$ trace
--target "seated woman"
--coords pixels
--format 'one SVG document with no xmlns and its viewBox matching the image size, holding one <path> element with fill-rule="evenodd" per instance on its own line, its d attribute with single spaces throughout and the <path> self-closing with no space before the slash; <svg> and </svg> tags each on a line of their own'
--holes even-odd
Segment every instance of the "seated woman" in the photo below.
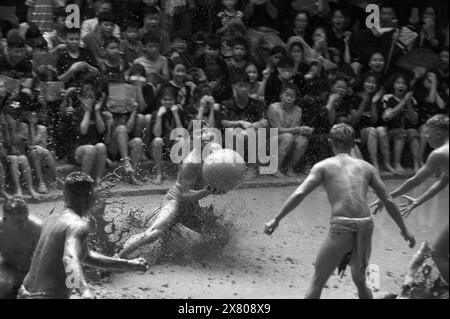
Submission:
<svg viewBox="0 0 450 319">
<path fill-rule="evenodd" d="M 296 105 L 297 96 L 299 89 L 293 84 L 286 84 L 282 89 L 280 97 L 281 101 L 278 103 L 274 103 L 268 108 L 267 117 L 270 128 L 278 128 L 278 136 L 277 136 L 279 148 L 278 158 L 279 168 L 277 172 L 274 176 L 281 178 L 286 177 L 281 171 L 282 167 L 286 164 L 287 168 L 286 174 L 290 177 L 297 177 L 296 170 L 299 163 L 303 157 L 308 147 L 308 138 L 312 135 L 313 129 L 306 126 L 302 126 L 302 109 Z"/>
<path fill-rule="evenodd" d="M 381 150 L 387 162 L 390 157 L 390 146 L 392 142 L 394 151 L 393 162 L 394 173 L 402 175 L 406 173 L 401 162 L 403 152 L 406 142 L 409 142 L 415 170 L 417 171 L 420 166 L 420 160 L 419 155 L 420 147 L 419 134 L 414 127 L 418 122 L 418 115 L 416 111 L 417 103 L 413 96 L 413 92 L 409 91 L 408 82 L 406 76 L 398 74 L 393 76 L 393 83 L 391 86 L 392 93 L 383 96 L 382 105 L 383 112 L 382 119 L 382 125 L 383 129 L 378 130 L 381 146 Z"/>
<path fill-rule="evenodd" d="M 379 91 L 378 78 L 375 73 L 368 73 L 363 76 L 362 82 L 363 84 L 362 91 L 357 94 L 357 98 L 359 102 L 353 110 L 351 110 L 351 116 L 350 121 L 356 132 L 359 132 L 362 144 L 367 148 L 372 165 L 379 171 L 378 152 L 378 147 L 379 143 L 377 130 L 381 117 L 379 103 L 383 95 L 382 91 Z M 390 166 L 389 162 L 384 164 L 388 167 Z"/>
<path fill-rule="evenodd" d="M 80 88 L 69 91 L 62 106 L 59 133 L 60 150 L 70 162 L 81 166 L 81 171 L 90 175 L 95 165 L 95 171 L 92 175 L 97 184 L 100 183 L 104 173 L 107 161 L 107 150 L 104 141 L 104 136 L 106 129 L 104 120 L 101 112 L 104 96 L 101 96 L 95 88 L 97 84 L 93 78 L 85 78 L 85 84 Z"/>
</svg>

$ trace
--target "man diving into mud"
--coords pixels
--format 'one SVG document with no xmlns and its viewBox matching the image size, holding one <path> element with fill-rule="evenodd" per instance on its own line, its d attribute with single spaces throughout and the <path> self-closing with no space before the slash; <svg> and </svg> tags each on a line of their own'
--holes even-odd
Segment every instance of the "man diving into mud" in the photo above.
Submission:
<svg viewBox="0 0 450 319">
<path fill-rule="evenodd" d="M 161 205 L 156 212 L 156 215 L 151 225 L 147 230 L 128 239 L 118 257 L 125 258 L 138 249 L 143 246 L 154 242 L 158 239 L 167 235 L 173 231 L 181 231 L 183 227 L 188 227 L 192 231 L 196 231 L 195 227 L 191 226 L 196 219 L 194 214 L 200 210 L 199 200 L 211 195 L 223 195 L 224 193 L 204 185 L 202 174 L 203 162 L 203 152 L 206 146 L 210 147 L 210 153 L 222 148 L 220 145 L 211 142 L 214 138 L 213 132 L 208 126 L 207 122 L 202 121 L 201 125 L 201 129 L 193 130 L 194 125 L 191 122 L 189 130 L 193 139 L 191 140 L 185 140 L 195 147 L 193 140 L 196 138 L 201 138 L 201 148 L 191 148 L 193 149 L 183 161 L 179 170 L 177 180 L 165 196 Z"/>
<path fill-rule="evenodd" d="M 426 122 L 425 129 L 425 136 L 430 146 L 435 149 L 429 156 L 425 165 L 412 177 L 391 193 L 392 198 L 402 196 L 407 200 L 407 204 L 402 204 L 402 213 L 405 218 L 411 215 L 412 211 L 445 189 L 449 184 L 449 117 L 443 114 L 439 114 L 431 118 Z M 414 279 L 422 281 L 421 283 L 415 281 L 416 287 L 421 286 L 422 288 L 421 296 L 431 297 L 435 294 L 443 295 L 442 291 L 446 289 L 446 295 L 448 300 L 449 264 L 449 226 L 448 224 L 437 237 L 432 245 L 424 242 L 418 254 L 424 257 L 415 261 L 415 266 L 411 267 L 415 272 L 419 273 L 423 265 L 428 265 L 426 269 L 432 268 L 434 272 L 440 273 L 443 288 L 439 292 L 435 292 L 430 291 L 431 286 L 427 288 L 423 281 L 427 276 L 418 276 Z M 423 195 L 416 199 L 411 197 L 403 196 L 420 185 L 429 178 L 434 176 L 440 173 L 440 177 Z M 378 201 L 371 205 L 376 207 L 374 214 L 380 212 L 383 208 L 383 203 Z M 423 251 L 429 251 L 425 255 Z M 424 293 L 428 290 L 428 294 Z"/>
<path fill-rule="evenodd" d="M 307 299 L 316 299 L 320 298 L 323 287 L 335 269 L 339 266 L 340 271 L 344 271 L 348 262 L 351 266 L 352 279 L 358 290 L 359 297 L 363 299 L 373 299 L 372 293 L 366 284 L 365 271 L 368 265 L 371 252 L 371 242 L 374 225 L 367 202 L 367 194 L 370 186 L 385 205 L 389 214 L 398 226 L 404 239 L 409 242 L 411 248 L 415 246 L 415 238 L 406 228 L 398 208 L 387 191 L 385 186 L 374 167 L 365 161 L 354 158 L 350 155 L 354 144 L 354 131 L 352 127 L 346 124 L 337 124 L 331 129 L 329 140 L 335 156 L 325 160 L 315 165 L 306 179 L 288 200 L 278 215 L 264 227 L 266 234 L 271 235 L 279 225 L 280 221 L 300 204 L 314 189 L 323 184 L 328 196 L 332 208 L 331 225 L 330 232 L 318 254 L 315 266 L 315 273 L 311 284 L 306 294 Z"/>
<path fill-rule="evenodd" d="M 20 287 L 30 267 L 33 254 L 41 233 L 42 223 L 36 216 L 30 216 L 28 208 L 24 200 L 20 197 L 15 197 L 7 201 L 3 206 L 3 218 L 0 222 L 0 299 L 16 299 Z"/>
<path fill-rule="evenodd" d="M 62 211 L 50 215 L 43 226 L 40 238 L 35 250 L 30 269 L 24 280 L 19 292 L 18 299 L 66 299 L 70 297 L 73 290 L 78 290 L 83 298 L 89 299 L 94 297 L 87 283 L 82 270 L 82 264 L 94 267 L 112 270 L 147 270 L 146 261 L 141 258 L 133 260 L 123 260 L 110 258 L 88 250 L 89 223 L 83 218 L 87 216 L 95 199 L 94 181 L 85 173 L 77 172 L 69 175 L 65 181 L 64 198 L 65 206 Z"/>
</svg>

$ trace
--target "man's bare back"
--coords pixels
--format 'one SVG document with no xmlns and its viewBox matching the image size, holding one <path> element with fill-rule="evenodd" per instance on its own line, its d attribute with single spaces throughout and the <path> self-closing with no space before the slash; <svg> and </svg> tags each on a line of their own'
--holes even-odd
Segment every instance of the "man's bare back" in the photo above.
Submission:
<svg viewBox="0 0 450 319">
<path fill-rule="evenodd" d="M 61 296 L 70 296 L 71 290 L 66 284 L 66 272 L 63 260 L 66 241 L 66 235 L 71 232 L 78 232 L 85 233 L 86 241 L 89 233 L 89 227 L 86 221 L 71 211 L 67 209 L 60 213 L 55 213 L 49 216 L 43 227 L 41 236 L 35 251 L 29 272 L 25 279 L 23 284 L 30 293 L 44 293 L 48 295 Z"/>
<path fill-rule="evenodd" d="M 336 217 L 363 218 L 371 215 L 367 202 L 367 194 L 368 188 L 374 175 L 374 168 L 368 163 L 362 160 L 357 159 L 347 154 L 340 154 L 336 156 L 325 160 L 317 165 L 318 173 L 322 174 L 323 185 L 327 193 L 330 204 L 332 208 L 332 216 Z"/>
<path fill-rule="evenodd" d="M 18 270 L 27 272 L 30 266 L 33 254 L 41 233 L 42 223 L 40 219 L 34 216 L 30 216 L 24 228 L 19 230 L 12 230 L 0 220 L 0 262 L 5 262 L 10 266 Z"/>
</svg>

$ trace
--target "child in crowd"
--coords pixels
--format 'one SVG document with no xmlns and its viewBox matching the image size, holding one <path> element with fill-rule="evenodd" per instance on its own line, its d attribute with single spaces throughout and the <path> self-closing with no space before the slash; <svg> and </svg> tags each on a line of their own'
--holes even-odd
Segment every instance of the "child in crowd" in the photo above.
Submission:
<svg viewBox="0 0 450 319">
<path fill-rule="evenodd" d="M 167 32 L 161 29 L 161 11 L 155 7 L 151 7 L 144 10 L 144 26 L 139 31 L 139 39 L 145 44 L 145 38 L 150 34 L 157 38 L 160 45 L 160 53 L 164 55 L 170 52 L 170 44 L 171 46 L 170 36 Z"/>
<path fill-rule="evenodd" d="M 173 63 L 180 60 L 189 68 L 194 67 L 194 62 L 193 58 L 188 51 L 189 45 L 189 36 L 184 32 L 175 32 L 172 38 L 172 50 L 169 55 L 169 58 L 171 62 L 173 68 Z"/>
<path fill-rule="evenodd" d="M 224 33 L 231 23 L 242 23 L 243 21 L 244 13 L 236 9 L 237 4 L 237 0 L 222 0 L 223 10 L 217 15 L 216 28 L 216 33 Z"/>
<path fill-rule="evenodd" d="M 58 54 L 57 60 L 58 80 L 66 83 L 66 88 L 81 86 L 83 78 L 90 72 L 98 72 L 97 66 L 97 62 L 93 55 L 89 53 L 86 49 L 81 47 L 80 29 L 74 28 L 66 28 L 65 35 L 66 33 L 66 47 L 61 50 Z"/>
<path fill-rule="evenodd" d="M 241 79 L 246 72 L 246 67 L 250 64 L 248 55 L 249 53 L 248 44 L 246 39 L 241 37 L 233 40 L 232 44 L 233 56 L 229 62 L 227 63 L 230 77 L 231 84 L 234 84 Z"/>
<path fill-rule="evenodd" d="M 116 38 L 112 37 L 105 42 L 106 44 L 104 58 L 98 60 L 98 64 L 100 73 L 101 85 L 103 91 L 106 91 L 109 82 L 124 82 L 125 78 L 124 73 L 126 67 L 121 55 L 120 48 L 120 40 Z"/>
<path fill-rule="evenodd" d="M 122 53 L 127 69 L 138 57 L 142 56 L 143 46 L 142 42 L 138 40 L 139 30 L 139 23 L 135 20 L 129 20 L 126 25 L 126 28 L 124 34 L 124 39 L 121 40 L 120 46 L 120 50 Z"/>
<path fill-rule="evenodd" d="M 149 33 L 144 39 L 144 48 L 143 55 L 138 58 L 133 62 L 136 64 L 141 64 L 145 68 L 147 76 L 152 84 L 156 86 L 162 82 L 170 80 L 169 66 L 168 59 L 161 55 L 161 46 L 159 38 Z M 151 81 L 150 78 L 153 75 L 154 77 Z"/>
<path fill-rule="evenodd" d="M 154 184 L 158 185 L 162 183 L 163 179 L 163 162 L 164 158 L 169 158 L 171 147 L 174 143 L 171 139 L 171 133 L 174 128 L 187 128 L 187 117 L 184 109 L 178 104 L 177 95 L 177 91 L 171 86 L 163 86 L 160 90 L 157 99 L 160 105 L 159 109 L 152 114 L 152 123 L 151 125 L 154 138 L 151 146 L 153 158 L 155 162 L 156 177 L 153 182 Z"/>
</svg>

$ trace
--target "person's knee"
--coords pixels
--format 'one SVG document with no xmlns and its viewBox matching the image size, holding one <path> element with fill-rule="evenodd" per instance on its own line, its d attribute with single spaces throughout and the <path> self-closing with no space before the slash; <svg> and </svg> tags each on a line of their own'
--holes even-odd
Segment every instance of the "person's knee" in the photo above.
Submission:
<svg viewBox="0 0 450 319">
<path fill-rule="evenodd" d="M 123 134 L 121 135 L 125 134 L 128 135 L 128 131 L 126 127 L 127 126 L 122 125 L 118 125 L 115 130 L 115 133 L 118 135 Z"/>
<path fill-rule="evenodd" d="M 75 153 L 75 159 L 78 164 L 81 164 L 81 162 L 86 160 L 87 159 L 92 159 L 94 158 L 96 154 L 96 150 L 94 146 L 92 145 L 83 145 L 78 148 Z"/>
<path fill-rule="evenodd" d="M 367 133 L 366 133 L 368 138 L 375 139 L 378 137 L 378 134 L 376 129 L 372 127 L 368 128 L 367 129 Z"/>
<path fill-rule="evenodd" d="M 18 157 L 18 163 L 21 165 L 27 165 L 29 164 L 28 159 L 25 155 L 22 155 Z"/>
<path fill-rule="evenodd" d="M 164 145 L 164 140 L 161 138 L 154 138 L 152 142 L 152 147 L 157 148 L 162 148 Z"/>
<path fill-rule="evenodd" d="M 407 130 L 403 129 L 398 129 L 392 132 L 392 139 L 396 142 L 405 142 L 408 136 L 408 134 Z"/>
<path fill-rule="evenodd" d="M 295 137 L 295 143 L 297 147 L 301 147 L 303 148 L 307 146 L 309 141 L 307 137 L 302 136 L 299 136 Z"/>
<path fill-rule="evenodd" d="M 388 134 L 387 136 L 387 131 L 385 127 L 378 127 L 376 130 L 377 134 L 380 139 L 387 138 Z"/>
<path fill-rule="evenodd" d="M 292 145 L 294 142 L 294 136 L 290 133 L 287 133 L 279 135 L 279 140 L 280 144 L 288 146 Z"/>
<path fill-rule="evenodd" d="M 101 155 L 106 155 L 107 153 L 107 149 L 106 145 L 102 143 L 99 143 L 95 145 L 95 150 L 96 154 Z"/>
<path fill-rule="evenodd" d="M 132 149 L 139 149 L 143 147 L 143 140 L 140 138 L 136 138 L 132 139 L 129 143 L 129 147 Z"/>
<path fill-rule="evenodd" d="M 407 133 L 407 137 L 409 141 L 419 140 L 420 139 L 420 135 L 418 131 L 419 130 L 413 129 L 409 129 L 405 132 Z"/>
</svg>

